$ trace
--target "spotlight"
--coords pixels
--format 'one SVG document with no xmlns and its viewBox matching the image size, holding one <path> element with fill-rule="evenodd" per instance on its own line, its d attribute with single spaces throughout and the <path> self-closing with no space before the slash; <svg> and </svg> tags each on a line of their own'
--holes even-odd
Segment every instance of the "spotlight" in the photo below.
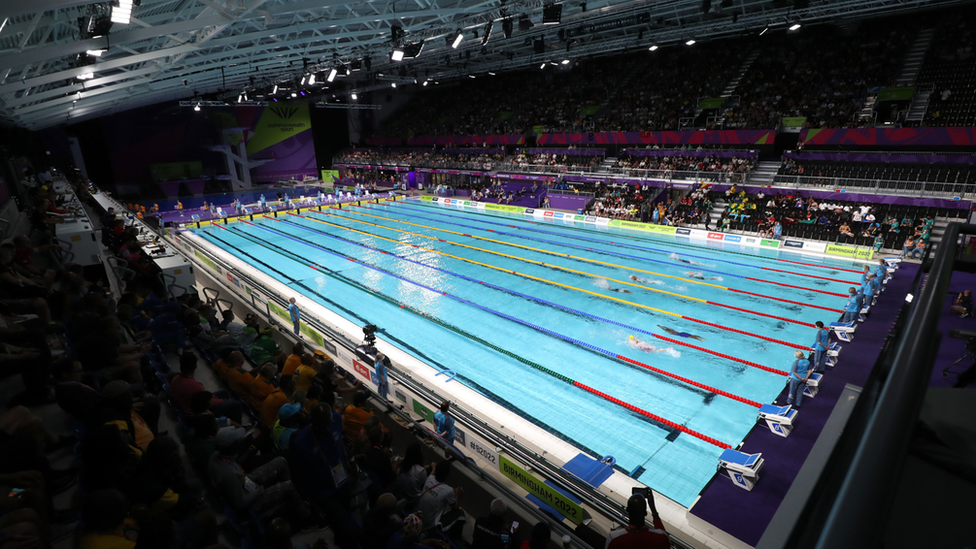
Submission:
<svg viewBox="0 0 976 549">
<path fill-rule="evenodd" d="M 656 51 L 659 47 L 660 46 L 654 45 L 653 45 L 649 47 L 649 51 Z"/>
<path fill-rule="evenodd" d="M 90 71 L 79 74 L 77 77 L 78 80 L 88 80 L 93 78 L 94 76 L 93 72 Z"/>
<path fill-rule="evenodd" d="M 540 66 L 540 69 L 545 69 L 546 65 L 546 63 L 542 63 Z"/>
<path fill-rule="evenodd" d="M 392 88 L 396 88 L 397 86 L 395 82 L 391 84 L 392 86 Z"/>
<path fill-rule="evenodd" d="M 99 57 L 104 53 L 108 51 L 107 48 L 102 48 L 104 49 L 99 49 L 87 50 L 86 54 L 90 56 Z"/>
<path fill-rule="evenodd" d="M 402 27 L 398 24 L 391 24 L 391 40 L 395 42 L 403 38 L 404 33 Z"/>
<path fill-rule="evenodd" d="M 358 98 L 358 97 L 356 93 L 352 93 L 351 95 L 351 99 L 353 100 L 357 100 Z"/>
<path fill-rule="evenodd" d="M 277 84 L 275 84 L 272 91 L 272 95 L 274 95 L 278 92 L 278 88 L 279 89 Z"/>
<path fill-rule="evenodd" d="M 275 96 L 273 99 L 274 102 L 278 102 L 277 98 Z"/>
<path fill-rule="evenodd" d="M 113 6 L 111 10 L 111 23 L 130 24 L 131 15 L 133 4 L 133 0 L 118 0 L 118 6 Z"/>
<path fill-rule="evenodd" d="M 329 73 L 327 80 L 329 82 L 333 82 L 337 74 L 337 70 L 336 68 L 332 68 Z"/>
<path fill-rule="evenodd" d="M 425 80 L 422 85 L 422 86 L 426 87 L 428 85 L 428 81 Z"/>
<path fill-rule="evenodd" d="M 237 101 L 239 103 L 241 103 L 243 99 L 243 94 L 240 94 Z"/>
<path fill-rule="evenodd" d="M 559 24 L 561 21 L 562 4 L 551 4 L 543 8 L 543 17 L 542 22 L 544 25 Z"/>
<path fill-rule="evenodd" d="M 497 75 L 496 74 L 496 73 L 490 71 L 489 70 L 488 75 L 493 76 Z"/>
<path fill-rule="evenodd" d="M 463 33 L 460 31 L 458 31 L 454 39 L 452 44 L 452 48 L 456 49 L 461 43 L 463 40 Z"/>
<path fill-rule="evenodd" d="M 469 78 L 474 79 L 477 77 L 474 75 L 468 75 Z"/>
<path fill-rule="evenodd" d="M 570 60 L 566 59 L 561 62 L 562 65 L 568 65 L 570 62 Z"/>
<path fill-rule="evenodd" d="M 767 25 L 759 34 L 760 36 L 764 35 L 769 29 L 769 27 Z"/>
<path fill-rule="evenodd" d="M 403 60 L 404 56 L 404 51 L 400 49 L 394 49 L 391 54 L 391 60 L 394 61 L 399 62 Z"/>
<path fill-rule="evenodd" d="M 306 75 L 305 74 L 301 80 L 300 85 L 304 86 L 307 80 L 308 76 Z"/>
<path fill-rule="evenodd" d="M 201 110 L 201 106 L 200 103 L 197 103 L 194 107 L 194 111 L 198 112 Z"/>
<path fill-rule="evenodd" d="M 409 44 L 405 45 L 402 49 L 404 53 L 404 58 L 415 58 L 419 57 L 425 46 L 425 42 L 421 40 L 421 42 L 413 44 Z"/>
<path fill-rule="evenodd" d="M 308 78 L 308 84 L 310 85 L 314 85 L 316 79 L 315 74 L 310 74 Z"/>
<path fill-rule="evenodd" d="M 789 27 L 789 31 L 794 32 L 801 28 L 801 24 L 797 23 L 795 23 Z"/>
<path fill-rule="evenodd" d="M 291 97 L 294 98 L 298 96 L 297 92 L 291 92 Z"/>
<path fill-rule="evenodd" d="M 696 42 L 697 41 L 693 39 L 689 39 L 689 40 L 685 42 L 686 46 L 691 46 L 695 44 Z"/>
</svg>

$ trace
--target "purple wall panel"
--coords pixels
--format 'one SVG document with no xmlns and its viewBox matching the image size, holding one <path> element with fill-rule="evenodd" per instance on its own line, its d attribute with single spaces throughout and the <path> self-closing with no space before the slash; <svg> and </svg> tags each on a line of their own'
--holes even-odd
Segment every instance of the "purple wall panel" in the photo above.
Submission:
<svg viewBox="0 0 976 549">
<path fill-rule="evenodd" d="M 968 164 L 976 164 L 976 155 L 941 155 L 873 154 L 841 153 L 824 153 L 788 151 L 784 153 L 784 157 L 800 160 L 829 161 L 862 162 L 916 163 Z"/>
<path fill-rule="evenodd" d="M 775 130 L 715 130 L 711 131 L 631 132 L 560 133 L 554 134 L 541 134 L 537 139 L 537 145 L 605 144 L 666 145 L 708 144 L 713 145 L 772 145 L 775 139 Z"/>
<path fill-rule="evenodd" d="M 839 129 L 803 129 L 800 134 L 800 142 L 813 145 L 870 145 L 898 147 L 907 146 L 976 146 L 976 127 L 931 127 L 929 128 L 883 128 Z"/>
</svg>

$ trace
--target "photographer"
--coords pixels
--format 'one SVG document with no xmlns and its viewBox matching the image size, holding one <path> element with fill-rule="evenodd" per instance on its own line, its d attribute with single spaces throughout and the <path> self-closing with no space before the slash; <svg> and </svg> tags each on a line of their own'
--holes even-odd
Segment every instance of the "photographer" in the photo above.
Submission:
<svg viewBox="0 0 976 549">
<path fill-rule="evenodd" d="M 972 290 L 966 290 L 958 295 L 955 304 L 951 306 L 951 310 L 959 314 L 960 318 L 972 316 L 973 306 Z"/>
</svg>

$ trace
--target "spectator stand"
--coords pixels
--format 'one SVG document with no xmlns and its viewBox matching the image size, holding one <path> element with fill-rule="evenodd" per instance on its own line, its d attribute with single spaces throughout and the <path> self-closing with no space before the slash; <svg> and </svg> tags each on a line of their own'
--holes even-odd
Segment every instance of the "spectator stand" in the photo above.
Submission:
<svg viewBox="0 0 976 549">
<path fill-rule="evenodd" d="M 737 151 L 723 150 L 703 150 L 700 146 L 697 150 L 637 149 L 624 149 L 608 172 L 648 179 L 707 181 L 718 183 L 740 183 L 745 181 L 749 172 L 755 168 L 759 155 L 758 151 L 752 150 Z"/>
<path fill-rule="evenodd" d="M 871 152 L 861 151 L 852 153 L 829 152 L 785 151 L 781 165 L 773 181 L 777 187 L 820 189 L 841 189 L 859 192 L 889 195 L 955 197 L 964 198 L 976 190 L 976 153 L 968 152 Z"/>
<path fill-rule="evenodd" d="M 922 67 L 916 79 L 918 89 L 930 94 L 923 124 L 927 126 L 976 126 L 976 53 L 973 48 L 976 31 L 972 22 L 976 12 L 972 7 L 965 7 L 951 17 L 946 17 L 936 25 L 933 41 L 927 53 Z"/>
<path fill-rule="evenodd" d="M 504 171 L 511 171 L 521 173 L 567 173 L 578 172 L 583 173 L 597 171 L 603 162 L 607 152 L 603 149 L 581 149 L 569 148 L 567 149 L 521 149 L 516 151 L 514 155 L 506 159 L 500 169 Z"/>
<path fill-rule="evenodd" d="M 900 253 L 906 237 L 915 233 L 928 217 L 934 219 L 927 238 L 935 248 L 947 223 L 968 215 L 969 202 L 901 197 L 882 197 L 877 195 L 815 191 L 800 192 L 788 189 L 747 187 L 736 188 L 735 195 L 746 199 L 756 207 L 743 210 L 745 217 L 732 211 L 732 196 L 726 194 L 730 187 L 717 185 L 713 188 L 717 208 L 722 208 L 722 221 L 717 224 L 730 234 L 759 234 L 771 237 L 770 230 L 776 221 L 781 222 L 783 238 L 856 246 L 868 248 L 876 247 L 876 237 L 880 235 L 883 243 L 880 249 Z M 876 226 L 865 220 L 867 210 L 875 216 Z M 851 234 L 842 234 L 841 229 L 845 223 Z M 891 221 L 897 221 L 897 226 L 892 225 Z"/>
</svg>

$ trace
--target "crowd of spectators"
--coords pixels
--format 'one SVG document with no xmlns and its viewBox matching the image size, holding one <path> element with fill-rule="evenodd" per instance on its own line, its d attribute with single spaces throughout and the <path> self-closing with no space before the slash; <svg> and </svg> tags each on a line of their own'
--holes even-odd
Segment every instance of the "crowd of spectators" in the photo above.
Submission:
<svg viewBox="0 0 976 549">
<path fill-rule="evenodd" d="M 680 172 L 686 172 L 686 178 L 693 179 L 705 179 L 716 182 L 744 182 L 747 174 L 756 167 L 756 158 L 735 157 L 725 158 L 714 155 L 704 157 L 694 156 L 686 156 L 677 151 L 674 155 L 666 156 L 645 156 L 621 154 L 613 166 L 622 170 L 631 175 L 642 175 L 667 179 L 680 178 Z"/>
<path fill-rule="evenodd" d="M 31 181 L 29 194 L 31 231 L 0 245 L 0 362 L 4 379 L 17 375 L 24 390 L 9 401 L 0 417 L 0 483 L 8 493 L 0 521 L 0 545 L 41 549 L 71 537 L 79 549 L 222 549 L 226 546 L 296 548 L 295 536 L 311 537 L 315 548 L 381 549 L 470 547 L 477 549 L 549 547 L 551 533 L 546 523 L 516 527 L 517 519 L 501 500 L 473 502 L 487 512 L 476 514 L 472 544 L 462 543 L 464 489 L 452 458 L 439 459 L 415 436 L 374 411 L 363 385 L 341 370 L 326 353 L 282 335 L 250 314 L 240 320 L 232 309 L 190 293 L 175 299 L 164 295 L 149 265 L 132 257 L 146 238 L 111 209 L 100 216 L 104 244 L 137 273 L 113 283 L 101 269 L 83 269 L 65 258 L 52 237 L 55 226 L 93 202 L 82 183 L 72 193 L 58 194 L 50 182 Z M 441 405 L 432 428 L 447 442 L 453 442 L 454 422 L 449 402 Z M 71 429 L 59 433 L 31 411 L 36 406 L 45 410 Z M 377 355 L 376 372 L 386 372 L 391 360 Z M 160 424 L 163 418 L 176 417 L 169 429 Z M 5 379 L 5 393 L 20 389 Z M 77 487 L 71 498 L 58 496 Z M 73 464 L 55 469 L 53 462 Z"/>
<path fill-rule="evenodd" d="M 594 194 L 594 200 L 590 201 L 586 209 L 586 215 L 626 220 L 645 220 L 648 216 L 651 209 L 650 200 L 655 189 L 646 185 L 641 186 L 616 183 L 611 180 L 606 184 L 598 183 L 592 186 Z"/>
<path fill-rule="evenodd" d="M 726 191 L 727 206 L 723 212 L 719 227 L 721 231 L 738 230 L 757 233 L 768 238 L 791 236 L 850 244 L 873 246 L 878 252 L 882 249 L 901 249 L 910 237 L 917 248 L 924 250 L 931 238 L 936 212 L 924 207 L 900 206 L 876 203 L 821 200 L 797 192 L 777 193 L 769 196 L 763 193 L 751 194 L 734 187 Z"/>
<path fill-rule="evenodd" d="M 541 171 L 548 171 L 554 168 L 560 170 L 567 168 L 584 169 L 592 168 L 601 164 L 605 156 L 595 154 L 591 156 L 540 152 L 534 153 L 520 151 L 507 160 L 505 167 L 513 167 L 521 170 L 537 168 Z"/>
<path fill-rule="evenodd" d="M 360 164 L 365 163 L 394 166 L 476 170 L 487 170 L 504 159 L 504 152 L 496 149 L 488 151 L 483 151 L 473 147 L 469 152 L 458 152 L 382 149 L 351 149 L 343 152 L 335 159 L 336 163 Z"/>
<path fill-rule="evenodd" d="M 923 125 L 928 126 L 971 126 L 976 124 L 976 53 L 973 46 L 976 33 L 972 22 L 976 12 L 972 7 L 963 7 L 957 17 L 939 22 L 923 66 L 916 80 L 920 88 L 932 89 Z"/>
</svg>

